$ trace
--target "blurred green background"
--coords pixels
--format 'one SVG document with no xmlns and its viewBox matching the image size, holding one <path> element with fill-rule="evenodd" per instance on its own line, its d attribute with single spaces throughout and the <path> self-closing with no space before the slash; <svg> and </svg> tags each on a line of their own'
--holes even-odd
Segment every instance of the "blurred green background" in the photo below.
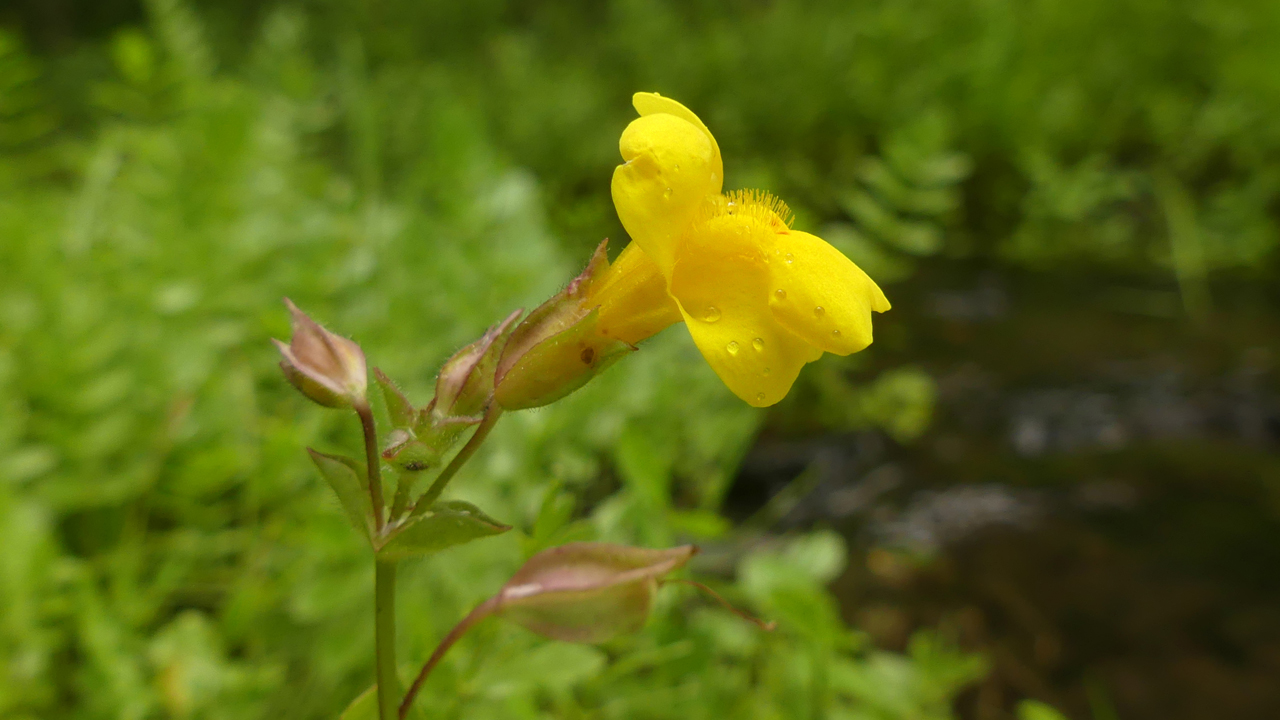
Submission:
<svg viewBox="0 0 1280 720">
<path fill-rule="evenodd" d="M 9 0 L 0 11 L 0 718 L 332 718 L 372 680 L 372 564 L 301 448 L 355 452 L 359 434 L 351 419 L 307 405 L 280 379 L 269 337 L 287 337 L 284 295 L 346 335 L 423 403 L 442 359 L 517 306 L 531 307 L 572 277 L 602 236 L 626 242 L 607 189 L 632 91 L 654 90 L 684 101 L 712 127 L 725 154 L 727 186 L 767 188 L 877 279 L 893 302 L 870 351 L 810 365 L 785 403 L 760 413 L 735 400 L 706 367 L 681 326 L 670 329 L 566 402 L 511 416 L 451 490 L 519 530 L 405 566 L 400 591 L 402 673 L 411 674 L 445 631 L 536 549 L 577 538 L 704 546 L 692 573 L 780 628 L 766 636 L 690 592 L 668 588 L 647 631 L 599 648 L 549 642 L 490 621 L 454 649 L 420 697 L 431 718 L 1055 719 L 1280 717 L 1280 420 L 1276 368 L 1280 345 L 1280 4 L 1267 0 L 734 0 L 471 0 Z"/>
</svg>

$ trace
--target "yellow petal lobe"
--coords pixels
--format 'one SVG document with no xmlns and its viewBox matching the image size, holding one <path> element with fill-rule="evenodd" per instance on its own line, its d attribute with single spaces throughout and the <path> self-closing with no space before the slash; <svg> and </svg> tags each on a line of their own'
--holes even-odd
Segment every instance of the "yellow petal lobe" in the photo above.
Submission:
<svg viewBox="0 0 1280 720">
<path fill-rule="evenodd" d="M 845 356 L 863 349 L 872 343 L 872 311 L 883 312 L 890 309 L 890 304 L 874 281 L 837 249 L 814 235 L 798 231 L 778 233 L 771 251 L 769 304 L 773 315 L 782 326 L 820 350 Z"/>
<path fill-rule="evenodd" d="M 767 407 L 784 398 L 805 363 L 813 358 L 811 346 L 782 327 L 773 317 L 768 298 L 770 276 L 767 246 L 772 230 L 749 218 L 729 215 L 712 219 L 699 225 L 697 234 L 685 238 L 673 269 L 669 291 L 678 301 L 688 329 L 707 362 L 732 392 L 752 406 Z"/>
<path fill-rule="evenodd" d="M 685 119 L 665 113 L 643 116 L 629 124 L 621 138 L 619 148 L 625 163 L 615 169 L 612 184 L 612 195 L 619 218 L 630 236 L 668 277 L 674 260 L 675 245 L 714 185 L 712 163 L 717 159 L 712 142 L 706 133 Z"/>
<path fill-rule="evenodd" d="M 713 159 L 711 164 L 712 180 L 711 193 L 721 193 L 723 178 L 723 162 L 718 144 L 710 131 L 697 115 L 676 100 L 662 96 L 658 93 L 638 92 L 633 95 L 633 105 L 641 117 L 663 112 L 683 119 L 697 127 L 704 132 L 711 144 L 713 151 Z"/>
</svg>

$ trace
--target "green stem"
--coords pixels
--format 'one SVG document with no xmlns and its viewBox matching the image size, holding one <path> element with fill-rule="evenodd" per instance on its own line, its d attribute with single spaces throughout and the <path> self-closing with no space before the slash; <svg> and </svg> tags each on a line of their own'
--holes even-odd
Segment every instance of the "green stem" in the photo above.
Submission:
<svg viewBox="0 0 1280 720">
<path fill-rule="evenodd" d="M 418 501 L 411 512 L 412 515 L 418 515 L 430 508 L 444 490 L 447 484 L 457 472 L 470 458 L 485 440 L 502 413 L 502 409 L 493 403 L 486 412 L 481 422 L 469 440 L 437 478 L 427 491 Z"/>
<path fill-rule="evenodd" d="M 376 428 L 371 409 L 367 402 L 362 402 L 354 407 L 361 421 L 365 444 L 369 489 L 377 533 L 381 536 L 384 526 L 384 519 L 383 514 L 384 506 L 382 488 L 380 461 Z"/>
<path fill-rule="evenodd" d="M 375 561 L 375 631 L 376 653 L 377 693 L 380 720 L 396 720 L 399 690 L 396 666 L 395 631 L 395 591 L 396 565 L 392 562 Z"/>
<path fill-rule="evenodd" d="M 390 513 L 389 522 L 395 522 L 402 517 L 409 504 L 411 490 L 416 483 L 418 477 L 422 473 L 413 471 L 401 470 L 398 476 L 397 487 Z"/>
<path fill-rule="evenodd" d="M 399 708 L 399 720 L 405 720 L 416 696 L 433 668 L 437 665 L 447 651 L 476 623 L 493 613 L 498 606 L 496 598 L 491 598 L 475 608 L 445 636 L 419 672 L 405 696 Z"/>
</svg>

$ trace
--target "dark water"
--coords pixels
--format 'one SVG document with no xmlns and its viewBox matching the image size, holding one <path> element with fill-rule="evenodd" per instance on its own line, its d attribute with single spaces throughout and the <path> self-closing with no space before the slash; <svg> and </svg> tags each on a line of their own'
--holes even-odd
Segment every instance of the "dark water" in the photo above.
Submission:
<svg viewBox="0 0 1280 720">
<path fill-rule="evenodd" d="M 1019 697 L 1039 697 L 1077 717 L 1138 719 L 1280 718 L 1280 349 L 1274 288 L 1248 279 L 1213 286 L 1213 310 L 1197 324 L 1186 320 L 1176 287 L 1158 279 L 1079 282 L 953 267 L 932 269 L 896 295 L 893 318 L 877 329 L 883 367 L 915 364 L 925 368 L 938 384 L 938 403 L 930 430 L 906 446 L 872 430 L 814 437 L 782 423 L 764 434 L 749 457 L 729 499 L 731 513 L 759 518 L 763 502 L 789 487 L 767 519 L 776 530 L 827 525 L 844 531 L 854 550 L 849 570 L 835 585 L 848 619 L 886 647 L 901 647 L 914 627 L 940 625 L 968 648 L 985 651 L 994 664 L 990 677 L 961 701 L 961 713 L 970 718 L 1004 718 Z"/>
</svg>

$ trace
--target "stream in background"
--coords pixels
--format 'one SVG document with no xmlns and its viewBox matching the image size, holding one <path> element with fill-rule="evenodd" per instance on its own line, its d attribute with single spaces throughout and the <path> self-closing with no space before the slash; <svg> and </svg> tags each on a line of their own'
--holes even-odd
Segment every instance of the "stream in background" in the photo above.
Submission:
<svg viewBox="0 0 1280 720">
<path fill-rule="evenodd" d="M 1274 306 L 1274 288 L 1246 283 L 1215 290 L 1213 318 L 1198 328 L 1184 319 L 1177 289 L 1155 289 L 955 266 L 935 266 L 895 294 L 895 308 L 877 328 L 878 342 L 895 343 L 895 312 L 911 320 L 910 341 L 892 348 L 893 361 L 919 363 L 936 380 L 937 406 L 927 433 L 904 445 L 873 429 L 804 439 L 767 432 L 749 455 L 728 502 L 732 512 L 745 519 L 780 491 L 791 498 L 772 519 L 775 529 L 830 526 L 846 534 L 852 550 L 849 569 L 835 584 L 847 618 L 883 647 L 902 648 L 913 629 L 941 624 L 965 647 L 986 652 L 994 672 L 960 703 L 966 718 L 999 718 L 1018 696 L 1042 698 L 1078 717 L 1141 719 L 1272 718 L 1280 716 L 1280 426 L 1275 316 L 1257 310 Z"/>
</svg>

